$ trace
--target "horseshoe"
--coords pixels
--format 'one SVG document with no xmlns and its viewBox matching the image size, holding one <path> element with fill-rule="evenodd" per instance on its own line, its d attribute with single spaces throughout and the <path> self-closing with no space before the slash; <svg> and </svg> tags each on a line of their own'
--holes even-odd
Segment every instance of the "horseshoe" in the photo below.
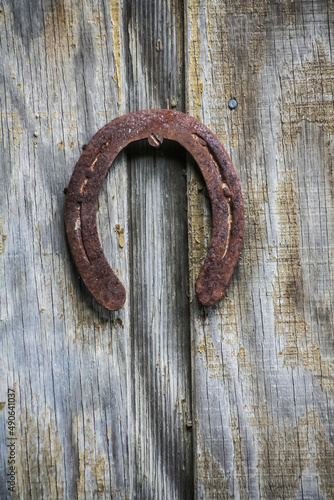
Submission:
<svg viewBox="0 0 334 500">
<path fill-rule="evenodd" d="M 212 214 L 212 234 L 206 257 L 197 279 L 195 288 L 198 299 L 205 306 L 212 306 L 222 297 L 227 287 L 241 251 L 244 226 L 244 210 L 241 190 L 235 170 L 227 153 L 214 134 L 200 122 L 186 114 L 173 110 L 146 110 L 126 114 L 109 122 L 95 134 L 82 153 L 76 165 L 67 190 L 65 209 L 65 226 L 70 249 L 77 269 L 87 287 L 99 303 L 109 310 L 119 310 L 123 305 L 127 295 L 122 284 L 107 262 L 100 244 L 97 230 L 96 217 L 98 198 L 105 176 L 116 157 L 129 143 L 146 138 L 151 146 L 159 147 L 164 138 L 178 142 L 187 150 L 197 163 L 205 180 L 211 202 Z"/>
</svg>

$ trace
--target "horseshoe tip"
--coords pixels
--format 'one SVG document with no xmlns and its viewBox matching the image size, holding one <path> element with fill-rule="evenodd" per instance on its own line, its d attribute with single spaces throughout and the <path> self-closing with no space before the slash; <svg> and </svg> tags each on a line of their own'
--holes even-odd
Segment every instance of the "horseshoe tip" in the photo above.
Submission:
<svg viewBox="0 0 334 500">
<path fill-rule="evenodd" d="M 116 290 L 114 290 L 112 294 L 109 292 L 108 296 L 99 302 L 107 309 L 111 311 L 117 311 L 122 308 L 126 300 L 126 292 L 122 284 L 120 283 L 119 283 Z"/>
<path fill-rule="evenodd" d="M 222 297 L 224 295 L 225 289 L 221 290 L 213 289 L 211 291 L 207 285 L 202 283 L 200 279 L 196 282 L 196 286 L 195 288 L 197 297 L 200 303 L 205 307 L 210 307 L 216 304 Z"/>
<path fill-rule="evenodd" d="M 111 311 L 116 311 L 120 310 L 123 306 L 126 300 L 126 298 L 123 299 L 125 300 L 121 300 L 117 299 L 116 301 L 114 300 L 109 301 L 111 302 L 105 303 L 101 303 L 102 306 Z"/>
<path fill-rule="evenodd" d="M 98 287 L 95 282 L 86 282 L 87 287 L 95 298 L 102 306 L 111 311 L 116 311 L 122 308 L 126 300 L 126 292 L 124 287 L 120 281 L 109 267 L 109 272 L 107 276 L 100 280 Z"/>
</svg>

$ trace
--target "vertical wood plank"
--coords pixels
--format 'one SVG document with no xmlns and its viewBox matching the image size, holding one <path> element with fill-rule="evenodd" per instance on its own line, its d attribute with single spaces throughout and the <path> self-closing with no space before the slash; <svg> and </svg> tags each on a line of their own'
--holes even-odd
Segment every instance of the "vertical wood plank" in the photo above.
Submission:
<svg viewBox="0 0 334 500">
<path fill-rule="evenodd" d="M 189 320 L 187 234 L 187 207 L 185 165 L 185 153 L 174 143 L 166 141 L 157 152 L 147 144 L 138 143 L 129 148 L 129 211 L 131 234 L 130 262 L 132 266 L 131 303 L 133 370 L 136 447 L 136 464 L 133 474 L 138 498 L 148 498 L 185 499 L 193 497 L 193 477 L 192 434 L 187 428 L 187 421 L 191 419 L 190 324 Z M 127 13 L 128 33 L 128 53 L 127 78 L 129 93 L 129 110 L 171 107 L 184 110 L 183 21 L 182 3 L 176 0 L 151 2 L 145 0 L 123 3 Z"/>
<path fill-rule="evenodd" d="M 201 2 L 187 0 L 186 25 L 187 111 L 199 118 L 215 132 L 226 147 L 240 177 L 246 204 L 246 229 L 243 254 L 225 298 L 214 308 L 206 311 L 200 308 L 191 288 L 191 318 L 193 341 L 193 407 L 196 426 L 195 460 L 196 498 L 210 499 L 235 498 L 330 498 L 334 495 L 333 402 L 333 237 L 329 229 L 333 223 L 333 97 L 332 74 L 333 5 L 324 1 L 253 1 L 206 0 Z M 190 266 L 192 286 L 204 256 L 203 248 L 210 233 L 210 211 L 197 170 L 189 166 Z M 236 98 L 239 106 L 233 111 L 228 108 L 228 100 Z"/>
<path fill-rule="evenodd" d="M 184 107 L 183 60 L 183 4 L 174 0 L 165 3 L 125 2 L 101 0 L 52 0 L 31 2 L 20 0 L 4 2 L 0 10 L 2 58 L 0 86 L 2 163 L 1 168 L 0 302 L 1 306 L 0 421 L 0 498 L 191 498 L 193 490 L 192 437 L 185 423 L 191 419 L 190 334 L 187 288 L 187 229 L 185 164 L 183 152 L 167 143 L 156 154 L 143 144 L 127 150 L 118 157 L 103 187 L 99 200 L 98 231 L 107 259 L 126 287 L 128 299 L 122 311 L 110 313 L 98 305 L 80 282 L 67 248 L 63 220 L 64 190 L 83 146 L 102 125 L 120 114 L 148 107 Z M 8 455 L 6 448 L 8 408 L 7 389 L 15 389 L 16 400 L 15 491 L 11 496 L 7 489 Z"/>
<path fill-rule="evenodd" d="M 12 498 L 105 498 L 130 496 L 130 447 L 132 427 L 130 369 L 131 357 L 129 307 L 113 315 L 99 307 L 81 284 L 68 252 L 63 223 L 64 188 L 68 182 L 82 147 L 98 128 L 121 112 L 119 98 L 120 78 L 119 58 L 113 56 L 118 49 L 119 28 L 112 18 L 108 3 L 100 1 L 32 1 L 4 2 L 1 14 L 2 75 L 1 102 L 2 150 L 1 214 L 6 241 L 1 257 L 1 400 L 6 402 L 7 387 L 16 390 L 16 485 Z M 108 180 L 109 188 L 102 193 L 99 226 L 102 242 L 112 266 L 118 269 L 123 282 L 129 283 L 128 253 L 119 251 L 119 242 L 113 226 L 127 223 L 127 172 L 124 158 L 117 162 L 115 175 Z M 2 452 L 0 498 L 7 498 L 8 455 Z M 5 443 L 7 410 L 6 404 L 1 413 L 1 443 Z M 123 200 L 108 198 L 108 193 L 126 192 Z"/>
</svg>

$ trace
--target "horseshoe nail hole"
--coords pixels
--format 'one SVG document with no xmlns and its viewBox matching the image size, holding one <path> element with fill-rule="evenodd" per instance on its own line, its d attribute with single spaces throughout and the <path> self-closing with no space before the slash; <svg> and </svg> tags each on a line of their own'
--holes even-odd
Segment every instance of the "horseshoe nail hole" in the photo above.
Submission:
<svg viewBox="0 0 334 500">
<path fill-rule="evenodd" d="M 192 135 L 203 147 L 207 147 L 207 142 L 197 134 L 195 133 L 192 134 Z"/>
<path fill-rule="evenodd" d="M 229 188 L 226 184 L 223 184 L 223 193 L 226 198 L 227 203 L 229 203 L 230 204 L 232 200 L 232 196 L 231 192 Z"/>
<path fill-rule="evenodd" d="M 158 148 L 160 147 L 163 141 L 164 140 L 155 133 L 151 133 L 148 138 L 148 140 L 149 144 L 153 147 Z"/>
<path fill-rule="evenodd" d="M 225 185 L 223 188 L 223 192 L 226 197 L 231 197 L 231 193 L 229 188 L 227 188 L 229 187 Z"/>
</svg>

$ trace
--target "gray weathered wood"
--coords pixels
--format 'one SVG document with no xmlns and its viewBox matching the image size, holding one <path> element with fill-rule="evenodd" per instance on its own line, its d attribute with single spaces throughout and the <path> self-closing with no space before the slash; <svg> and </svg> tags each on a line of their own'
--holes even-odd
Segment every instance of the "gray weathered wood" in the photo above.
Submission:
<svg viewBox="0 0 334 500">
<path fill-rule="evenodd" d="M 334 497 L 333 374 L 333 132 L 333 5 L 331 1 L 248 0 L 161 1 L 79 0 L 4 0 L 0 7 L 1 76 L 0 83 L 1 134 L 0 215 L 0 498 L 7 498 L 8 452 L 8 389 L 16 389 L 16 490 L 12 498 L 219 499 L 329 499 Z M 201 120 L 218 135 L 234 162 L 243 190 L 246 209 L 246 229 L 243 254 L 225 298 L 215 308 L 201 309 L 194 294 L 194 285 L 210 235 L 210 207 L 199 171 L 176 145 L 164 144 L 158 152 L 138 142 L 120 155 L 105 183 L 99 201 L 98 225 L 101 242 L 112 268 L 116 269 L 129 294 L 123 310 L 111 314 L 98 305 L 80 282 L 68 251 L 63 224 L 64 191 L 83 146 L 100 126 L 125 112 L 155 107 L 183 109 Z M 227 104 L 230 97 L 236 97 L 239 106 L 231 112 Z"/>
<path fill-rule="evenodd" d="M 129 242 L 131 269 L 130 296 L 131 317 L 132 361 L 135 375 L 133 401 L 135 409 L 136 462 L 132 474 L 137 487 L 135 491 L 139 498 L 193 498 L 193 474 L 192 433 L 187 430 L 186 421 L 191 418 L 191 389 L 189 300 L 187 294 L 188 266 L 187 243 L 187 206 L 185 168 L 185 152 L 175 146 L 171 147 L 167 140 L 156 154 L 148 144 L 134 144 L 129 151 Z M 175 107 L 180 110 L 184 108 L 182 15 L 181 4 L 175 0 L 165 3 L 146 1 L 128 3 L 128 52 L 127 83 L 129 90 L 129 110 Z"/>
<path fill-rule="evenodd" d="M 213 309 L 202 311 L 192 293 L 193 379 L 193 408 L 196 425 L 195 468 L 197 498 L 214 499 L 232 498 L 309 499 L 334 498 L 333 357 L 333 169 L 333 5 L 324 1 L 236 1 L 210 0 L 203 2 L 187 0 L 187 110 L 210 126 L 226 146 L 240 177 L 246 205 L 246 230 L 242 258 L 224 300 Z M 208 213 L 201 181 L 194 175 L 189 182 L 190 258 L 193 283 L 203 256 L 203 246 L 210 231 Z M 232 111 L 227 106 L 232 96 L 238 100 L 238 107 Z"/>
<path fill-rule="evenodd" d="M 164 5 L 141 2 L 95 1 L 26 1 L 4 2 L 0 15 L 2 56 L 1 89 L 1 203 L 2 233 L 8 236 L 1 245 L 1 402 L 7 402 L 7 387 L 16 389 L 16 498 L 191 498 L 193 489 L 192 434 L 186 429 L 186 420 L 190 418 L 190 329 L 187 290 L 187 229 L 185 164 L 184 155 L 164 147 L 158 155 L 145 148 L 131 149 L 119 157 L 101 192 L 98 220 L 100 237 L 108 259 L 127 288 L 128 298 L 124 308 L 115 314 L 102 309 L 80 283 L 66 244 L 63 218 L 64 190 L 83 146 L 101 125 L 124 112 L 149 107 L 184 106 L 182 15 L 179 5 L 172 1 Z M 7 408 L 1 404 L 1 464 L 0 497 L 7 497 L 5 444 Z"/>
</svg>

